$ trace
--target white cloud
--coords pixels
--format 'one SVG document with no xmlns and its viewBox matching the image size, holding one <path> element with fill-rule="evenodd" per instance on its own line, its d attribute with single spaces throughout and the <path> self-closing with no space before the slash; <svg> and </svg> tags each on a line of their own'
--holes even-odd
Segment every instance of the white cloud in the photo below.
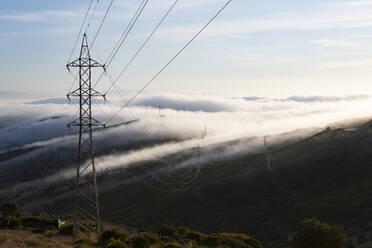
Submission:
<svg viewBox="0 0 372 248">
<path fill-rule="evenodd" d="M 262 143 L 259 139 L 255 141 L 247 138 L 281 133 L 307 127 L 323 127 L 334 121 L 338 121 L 352 118 L 369 116 L 372 99 L 366 95 L 340 96 L 294 96 L 282 98 L 254 97 L 237 97 L 198 95 L 161 94 L 157 95 L 143 95 L 131 110 L 141 120 L 128 126 L 123 126 L 94 133 L 97 154 L 103 151 L 96 159 L 97 167 L 102 171 L 131 166 L 137 163 L 159 159 L 198 146 L 209 151 L 201 155 L 202 161 L 220 160 L 254 152 L 262 148 Z M 51 184 L 57 180 L 66 180 L 72 177 L 70 170 L 74 166 L 73 157 L 76 146 L 77 137 L 66 133 L 66 124 L 77 106 L 72 106 L 68 109 L 66 104 L 51 104 L 44 100 L 44 104 L 0 104 L 0 123 L 9 119 L 10 114 L 18 118 L 0 130 L 0 147 L 7 149 L 11 148 L 39 148 L 5 161 L 0 161 L 0 167 L 9 169 L 14 165 L 22 167 L 27 162 L 28 168 L 36 169 L 33 165 L 45 168 L 54 160 L 58 161 L 60 167 L 53 167 L 54 175 L 46 172 L 48 176 L 44 183 Z M 170 163 L 172 167 L 188 166 L 193 164 L 193 160 L 186 159 L 179 162 Z M 68 116 L 58 119 L 43 119 L 51 114 Z M 130 112 L 125 112 L 121 117 L 125 120 L 132 118 Z M 207 136 L 205 140 L 200 139 L 204 130 L 207 125 Z M 157 108 L 160 104 L 163 108 L 160 117 Z M 103 118 L 102 113 L 95 112 L 98 119 Z M 103 109 L 110 114 L 108 107 L 102 104 Z M 209 148 L 218 146 L 218 153 Z M 120 150 L 124 147 L 131 147 L 127 150 Z M 117 103 L 113 109 L 120 108 Z M 27 184 L 34 188 L 36 184 Z M 228 146 L 223 142 L 230 142 Z M 162 139 L 165 143 L 159 144 Z"/>
<path fill-rule="evenodd" d="M 18 13 L 0 14 L 0 19 L 5 20 L 11 21 L 28 22 L 47 22 L 53 21 L 57 19 L 63 19 L 74 18 L 81 15 L 81 13 L 70 11 L 56 11 L 53 10 L 49 11 L 30 12 L 22 13 Z"/>
<path fill-rule="evenodd" d="M 353 6 L 351 7 L 359 6 L 357 7 L 361 6 L 372 5 L 372 1 L 370 0 L 355 0 L 357 1 L 353 0 L 355 1 L 341 1 L 337 3 L 332 4 L 332 5 L 345 7 L 346 6 L 348 7 Z"/>
<path fill-rule="evenodd" d="M 337 69 L 354 68 L 367 67 L 371 67 L 372 65 L 372 60 L 366 59 L 362 59 L 358 60 L 349 60 L 341 61 L 343 60 L 332 61 L 328 61 L 317 63 L 316 66 L 321 69 Z"/>
<path fill-rule="evenodd" d="M 310 43 L 312 43 L 320 46 L 325 48 L 340 47 L 350 47 L 348 48 L 356 47 L 360 46 L 360 44 L 353 42 L 341 40 L 329 39 L 321 39 L 319 40 L 315 40 Z"/>
<path fill-rule="evenodd" d="M 321 5 L 314 8 L 310 11 L 300 13 L 293 11 L 282 12 L 266 14 L 259 16 L 250 17 L 246 18 L 239 16 L 229 20 L 224 20 L 218 19 L 205 30 L 202 36 L 205 37 L 217 36 L 224 37 L 244 37 L 247 35 L 262 32 L 267 32 L 283 30 L 300 30 L 305 31 L 331 29 L 340 29 L 349 28 L 368 27 L 372 27 L 372 7 L 368 7 L 355 4 L 352 6 L 339 5 L 333 6 Z M 204 23 L 200 22 L 187 25 L 173 25 L 161 30 L 167 34 L 167 39 L 171 38 L 178 41 L 190 38 Z M 334 40 L 323 40 L 324 45 L 327 41 L 329 45 L 348 46 L 355 45 L 350 42 L 342 41 L 337 42 Z M 233 4 L 230 8 L 234 8 Z"/>
</svg>

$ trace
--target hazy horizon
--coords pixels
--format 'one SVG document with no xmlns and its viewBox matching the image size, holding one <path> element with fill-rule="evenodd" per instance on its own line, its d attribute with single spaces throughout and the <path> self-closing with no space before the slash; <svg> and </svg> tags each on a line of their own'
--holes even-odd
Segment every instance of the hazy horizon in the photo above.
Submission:
<svg viewBox="0 0 372 248">
<path fill-rule="evenodd" d="M 234 1 L 168 69 L 147 89 L 151 92 L 166 92 L 201 94 L 206 93 L 233 95 L 239 94 L 258 96 L 293 95 L 327 95 L 372 94 L 371 73 L 372 60 L 369 45 L 372 40 L 369 30 L 372 25 L 372 0 L 350 0 L 282 1 L 265 0 L 260 2 L 246 1 Z M 5 0 L 0 3 L 0 36 L 2 60 L 0 64 L 1 81 L 0 91 L 19 91 L 53 96 L 61 96 L 66 94 L 73 78 L 68 73 L 65 67 L 82 20 L 89 1 L 64 1 L 32 2 L 25 0 L 17 1 Z M 129 69 L 126 75 L 119 81 L 118 86 L 123 90 L 135 91 L 144 85 L 196 32 L 225 2 L 221 0 L 216 1 L 206 0 L 180 0 L 173 11 Z M 141 42 L 148 34 L 173 2 L 170 0 L 162 1 L 157 0 L 149 2 L 128 40 L 108 71 L 115 77 L 135 52 Z M 114 6 L 92 52 L 92 56 L 100 61 L 104 60 L 137 7 L 134 0 L 119 0 L 114 2 Z M 92 15 L 92 22 L 87 35 L 92 37 L 108 5 L 108 1 L 100 1 Z M 98 88 L 103 91 L 109 87 L 109 82 L 106 76 Z M 97 76 L 100 72 L 96 69 L 93 75 Z M 72 57 L 77 57 L 78 48 Z"/>
</svg>

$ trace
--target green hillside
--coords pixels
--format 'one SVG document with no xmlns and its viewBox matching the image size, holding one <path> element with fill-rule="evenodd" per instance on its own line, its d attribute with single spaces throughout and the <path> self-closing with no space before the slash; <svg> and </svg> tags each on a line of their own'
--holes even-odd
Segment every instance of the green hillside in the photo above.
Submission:
<svg viewBox="0 0 372 248">
<path fill-rule="evenodd" d="M 369 136 L 372 132 L 371 123 L 367 123 L 360 130 L 328 129 L 311 137 L 291 145 L 278 147 L 270 146 L 270 138 L 268 138 L 269 151 L 272 155 L 273 173 L 268 170 L 265 154 L 251 155 L 231 160 L 220 161 L 203 167 L 191 190 L 180 192 L 162 192 L 139 183 L 133 184 L 122 184 L 101 195 L 102 214 L 104 220 L 153 230 L 165 223 L 176 226 L 183 225 L 205 232 L 226 232 L 249 233 L 263 241 L 278 240 L 285 241 L 298 222 L 307 217 L 317 217 L 326 222 L 344 225 L 346 228 L 367 223 L 372 215 L 372 189 L 371 184 L 372 168 L 371 164 L 372 152 Z M 48 212 L 67 210 L 69 201 L 60 201 L 51 206 Z M 128 177 L 125 171 L 117 170 L 112 178 Z M 106 175 L 105 180 L 111 180 Z"/>
</svg>

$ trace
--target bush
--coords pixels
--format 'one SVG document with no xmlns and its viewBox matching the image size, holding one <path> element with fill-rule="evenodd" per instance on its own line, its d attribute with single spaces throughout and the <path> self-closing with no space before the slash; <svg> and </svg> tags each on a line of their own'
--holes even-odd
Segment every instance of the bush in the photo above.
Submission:
<svg viewBox="0 0 372 248">
<path fill-rule="evenodd" d="M 290 235 L 288 239 L 289 245 L 294 248 L 315 248 L 313 247 L 322 248 L 342 248 L 346 242 L 346 237 L 343 232 L 343 228 L 340 226 L 331 226 L 325 223 L 321 223 L 318 219 L 314 218 L 310 219 L 306 219 L 301 222 L 300 227 L 298 231 Z"/>
<path fill-rule="evenodd" d="M 174 242 L 170 243 L 166 243 L 161 246 L 163 248 L 182 248 L 183 246 L 181 244 Z"/>
<path fill-rule="evenodd" d="M 79 231 L 84 233 L 88 233 L 95 232 L 96 230 L 96 226 L 90 223 L 86 222 L 82 223 L 81 222 L 78 226 Z"/>
<path fill-rule="evenodd" d="M 22 225 L 20 219 L 19 219 L 15 217 L 9 217 L 7 218 L 3 218 L 1 223 L 0 224 L 0 228 L 3 229 L 19 229 Z"/>
<path fill-rule="evenodd" d="M 85 239 L 81 239 L 77 240 L 72 243 L 73 247 L 78 248 L 89 247 L 93 247 L 92 243 L 89 240 Z"/>
<path fill-rule="evenodd" d="M 105 248 L 128 248 L 128 245 L 122 241 L 121 240 L 117 240 L 112 238 L 105 246 Z"/>
<path fill-rule="evenodd" d="M 132 242 L 132 247 L 135 248 L 147 248 L 149 247 L 151 243 L 149 239 L 145 236 L 138 235 L 140 236 L 137 236 L 133 238 L 131 244 Z"/>
<path fill-rule="evenodd" d="M 203 242 L 203 244 L 208 245 L 206 246 L 214 247 L 219 245 L 220 241 L 220 237 L 216 234 L 211 234 L 213 235 L 208 235 L 204 237 Z"/>
<path fill-rule="evenodd" d="M 25 242 L 27 246 L 32 247 L 40 247 L 41 245 L 41 243 L 37 241 L 33 240 L 29 240 Z"/>
<path fill-rule="evenodd" d="M 74 227 L 72 224 L 67 224 L 69 225 L 63 225 L 59 231 L 58 230 L 58 234 L 69 236 L 73 235 L 73 231 Z"/>
<path fill-rule="evenodd" d="M 0 245 L 4 244 L 5 243 L 7 239 L 6 236 L 0 236 Z"/>
<path fill-rule="evenodd" d="M 220 241 L 219 240 L 220 244 L 230 247 L 241 248 L 252 248 L 252 246 L 250 245 L 245 244 L 243 241 L 233 238 L 229 237 L 223 237 Z"/>
<path fill-rule="evenodd" d="M 22 224 L 24 227 L 39 228 L 47 228 L 49 224 L 48 221 L 48 219 L 40 217 L 36 217 L 32 216 L 33 217 L 27 217 L 22 219 Z"/>
<path fill-rule="evenodd" d="M 262 244 L 257 240 L 245 234 L 229 233 L 221 233 L 220 235 L 221 237 L 236 240 L 238 240 L 242 242 L 246 245 L 256 248 L 262 248 Z"/>
<path fill-rule="evenodd" d="M 117 231 L 116 229 L 108 229 L 110 230 L 105 230 L 101 235 L 101 242 L 104 244 L 108 243 L 112 239 L 116 240 L 120 240 L 120 241 L 124 242 L 128 240 L 129 240 L 129 235 L 126 233 Z"/>
<path fill-rule="evenodd" d="M 190 230 L 189 228 L 185 227 L 177 227 L 176 231 L 176 235 L 180 236 L 184 236 L 188 234 Z"/>
<path fill-rule="evenodd" d="M 32 232 L 32 233 L 39 234 L 43 234 L 47 231 L 45 229 L 35 228 L 37 229 L 33 229 Z"/>
<path fill-rule="evenodd" d="M 205 235 L 199 232 L 195 231 L 190 231 L 186 236 L 188 239 L 197 241 L 201 241 L 205 236 Z"/>
<path fill-rule="evenodd" d="M 162 236 L 161 235 L 160 240 L 165 243 L 170 243 L 175 241 L 176 240 L 168 236 Z"/>
<path fill-rule="evenodd" d="M 173 227 L 168 225 L 164 225 L 160 227 L 159 232 L 160 235 L 165 236 L 174 237 L 176 232 L 176 229 Z"/>
<path fill-rule="evenodd" d="M 140 236 L 144 237 L 148 239 L 150 243 L 150 245 L 156 244 L 161 242 L 162 240 L 158 237 L 151 233 L 147 232 L 144 232 L 139 235 Z"/>
<path fill-rule="evenodd" d="M 18 213 L 19 208 L 17 204 L 12 202 L 8 202 L 4 204 L 1 207 L 2 216 L 6 218 L 9 217 L 16 216 Z"/>
</svg>

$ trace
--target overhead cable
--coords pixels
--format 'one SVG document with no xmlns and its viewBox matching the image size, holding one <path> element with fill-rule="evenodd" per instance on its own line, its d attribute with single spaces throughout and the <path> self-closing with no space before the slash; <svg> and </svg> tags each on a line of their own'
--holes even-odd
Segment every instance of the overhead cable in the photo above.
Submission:
<svg viewBox="0 0 372 248">
<path fill-rule="evenodd" d="M 111 1 L 102 20 L 98 29 L 92 41 L 91 47 L 93 46 L 101 30 L 104 23 L 111 8 L 114 1 L 115 0 L 111 0 Z"/>
<path fill-rule="evenodd" d="M 88 8 L 84 17 L 80 30 L 76 39 L 72 50 L 70 56 L 68 60 L 68 62 L 70 62 L 77 45 L 79 39 L 83 29 L 85 25 L 86 20 L 91 8 L 92 4 L 94 0 L 91 0 Z"/>
<path fill-rule="evenodd" d="M 149 0 L 143 0 L 129 23 L 124 30 L 124 31 L 112 50 L 105 63 L 106 70 L 108 68 L 116 55 L 122 46 L 124 42 L 130 33 L 147 4 Z M 94 85 L 93 88 L 95 88 L 102 78 L 104 74 L 104 72 L 101 73 L 101 74 Z"/>
<path fill-rule="evenodd" d="M 108 93 L 115 85 L 118 81 L 123 75 L 138 55 L 141 52 L 148 42 L 159 28 L 167 17 L 171 12 L 175 6 L 177 4 L 178 0 L 175 0 L 174 2 L 157 25 L 147 38 L 142 44 L 129 62 L 124 68 L 118 76 L 112 83 L 110 87 L 108 89 L 105 94 L 109 94 Z"/>
<path fill-rule="evenodd" d="M 168 63 L 145 84 L 142 88 L 138 90 L 134 96 L 127 101 L 127 103 L 120 108 L 105 124 L 109 123 L 113 118 L 114 118 L 125 108 L 133 101 L 134 101 L 136 97 L 144 91 L 161 73 L 179 56 L 196 38 L 213 22 L 216 18 L 232 1 L 233 0 L 229 0 L 209 21 L 196 33 L 196 34 Z"/>
</svg>

